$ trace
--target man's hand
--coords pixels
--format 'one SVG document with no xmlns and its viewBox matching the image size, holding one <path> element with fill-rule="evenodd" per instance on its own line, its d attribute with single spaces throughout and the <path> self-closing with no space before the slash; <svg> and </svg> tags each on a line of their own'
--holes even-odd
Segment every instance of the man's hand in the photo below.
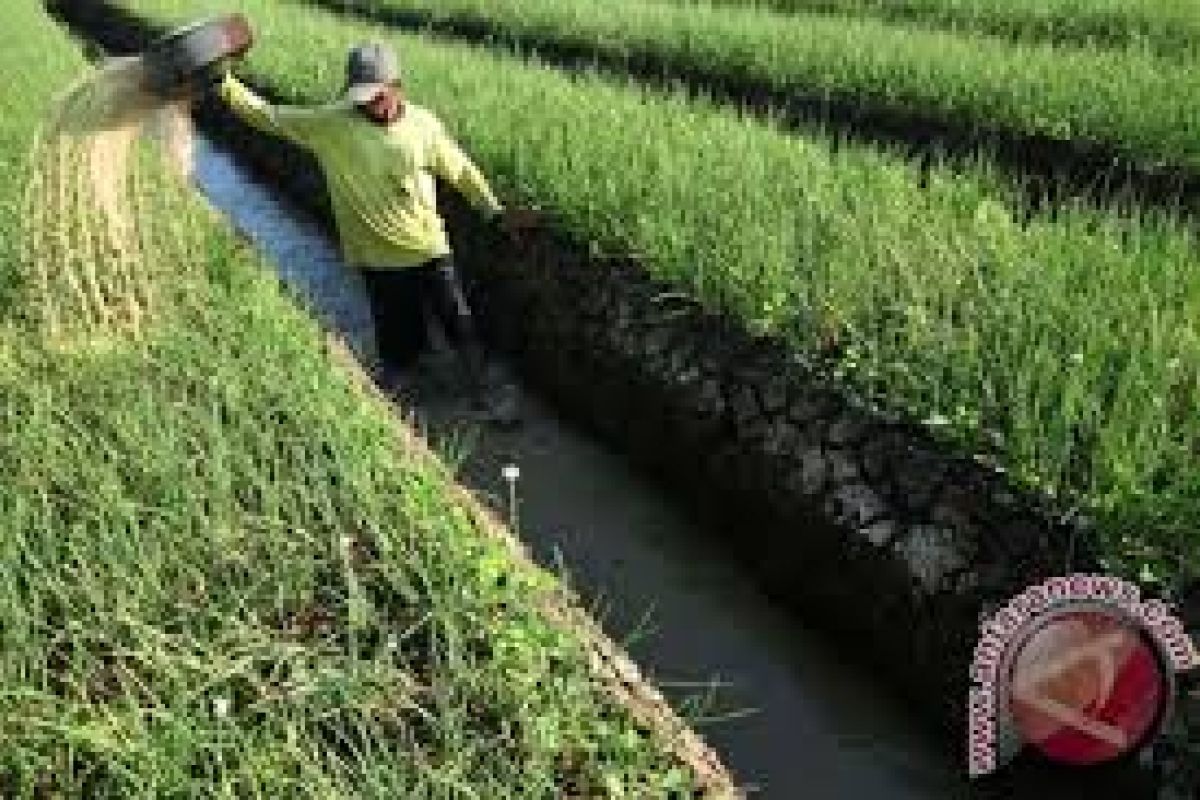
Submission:
<svg viewBox="0 0 1200 800">
<path fill-rule="evenodd" d="M 513 208 L 502 211 L 498 221 L 499 227 L 516 243 L 521 244 L 523 234 L 542 225 L 543 215 L 538 209 Z"/>
</svg>

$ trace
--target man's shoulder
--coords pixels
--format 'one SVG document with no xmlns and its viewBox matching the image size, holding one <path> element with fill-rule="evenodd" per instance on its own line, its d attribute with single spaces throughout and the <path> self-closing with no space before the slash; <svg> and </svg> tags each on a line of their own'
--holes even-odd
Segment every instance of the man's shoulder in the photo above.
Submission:
<svg viewBox="0 0 1200 800">
<path fill-rule="evenodd" d="M 342 100 L 337 100 L 318 105 L 282 107 L 279 111 L 288 118 L 310 125 L 335 124 L 341 121 L 350 119 L 354 108 L 349 102 Z"/>
<path fill-rule="evenodd" d="M 427 107 L 416 103 L 406 103 L 406 113 L 411 115 L 414 122 L 421 127 L 432 129 L 440 129 L 444 126 L 436 113 Z"/>
</svg>

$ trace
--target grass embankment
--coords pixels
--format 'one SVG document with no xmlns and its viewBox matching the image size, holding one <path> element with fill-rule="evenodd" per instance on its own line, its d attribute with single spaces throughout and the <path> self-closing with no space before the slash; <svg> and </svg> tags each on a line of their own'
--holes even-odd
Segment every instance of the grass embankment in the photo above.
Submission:
<svg viewBox="0 0 1200 800">
<path fill-rule="evenodd" d="M 0 793 L 6 797 L 465 797 L 666 796 L 691 784 L 689 776 L 612 701 L 590 671 L 584 645 L 538 610 L 561 590 L 551 577 L 515 561 L 502 542 L 484 535 L 444 469 L 398 435 L 390 410 L 337 364 L 320 329 L 282 291 L 271 269 L 238 243 L 215 215 L 193 202 L 176 222 L 202 244 L 200 264 L 175 266 L 194 274 L 187 302 L 148 331 L 139 345 L 119 341 L 104 351 L 51 349 L 5 306 L 0 345 Z M 80 54 L 33 0 L 9 3 L 0 37 L 0 65 L 8 80 L 0 105 L 0 224 L 15 232 L 24 158 L 55 86 L 64 86 L 85 67 Z M 5 284 L 21 282 L 10 234 L 4 236 Z"/>
<path fill-rule="evenodd" d="M 1095 142 L 1140 163 L 1200 168 L 1200 127 L 1194 110 L 1200 106 L 1200 70 L 1132 50 L 1103 50 L 1023 43 L 923 29 L 897 27 L 878 20 L 791 14 L 728 6 L 688 6 L 644 0 L 607 0 L 603 3 L 558 0 L 323 0 L 323 4 L 356 9 L 383 9 L 413 14 L 430 23 L 486 24 L 500 39 L 515 38 L 525 47 L 564 47 L 624 63 L 647 61 L 669 74 L 736 86 L 749 95 L 766 92 L 903 112 L 916 119 L 940 121 L 955 128 L 984 129 L 1009 135 Z"/>
<path fill-rule="evenodd" d="M 836 370 L 893 407 L 901 407 L 960 438 L 965 448 L 986 448 L 1021 480 L 1050 492 L 1083 497 L 1108 532 L 1109 553 L 1127 569 L 1169 554 L 1194 555 L 1200 422 L 1194 412 L 1200 381 L 1200 342 L 1193 323 L 1200 311 L 1200 280 L 1194 240 L 1184 227 L 1158 214 L 1124 219 L 1082 207 L 1017 225 L 985 167 L 967 177 L 935 169 L 920 189 L 917 167 L 883 153 L 800 138 L 712 105 L 587 75 L 567 75 L 480 48 L 432 43 L 299 5 L 243 0 L 235 5 L 252 18 L 261 36 L 244 73 L 274 85 L 291 101 L 325 100 L 338 91 L 346 46 L 365 37 L 389 38 L 403 55 L 412 96 L 436 108 L 500 185 L 555 209 L 568 229 L 602 248 L 637 252 L 654 274 L 743 319 L 749 327 L 785 336 L 803 354 L 825 353 L 836 339 Z M 228 6 L 220 1 L 126 0 L 123 5 L 159 22 L 174 22 Z"/>
<path fill-rule="evenodd" d="M 679 4 L 704 6 L 713 4 L 756 7 L 788 12 L 816 12 L 879 18 L 953 30 L 969 31 L 1019 40 L 1034 40 L 1068 44 L 1132 47 L 1163 55 L 1191 59 L 1200 51 L 1200 6 L 1190 0 L 981 0 L 670 0 Z"/>
</svg>

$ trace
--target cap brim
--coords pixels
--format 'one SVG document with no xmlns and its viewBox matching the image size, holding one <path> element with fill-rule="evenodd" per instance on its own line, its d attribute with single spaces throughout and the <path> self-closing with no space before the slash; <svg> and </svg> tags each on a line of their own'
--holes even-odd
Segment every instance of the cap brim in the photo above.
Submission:
<svg viewBox="0 0 1200 800">
<path fill-rule="evenodd" d="M 373 83 L 371 84 L 357 84 L 350 86 L 347 90 L 346 95 L 349 100 L 356 104 L 363 104 L 370 101 L 383 90 L 387 88 L 387 84 L 381 83 Z"/>
</svg>

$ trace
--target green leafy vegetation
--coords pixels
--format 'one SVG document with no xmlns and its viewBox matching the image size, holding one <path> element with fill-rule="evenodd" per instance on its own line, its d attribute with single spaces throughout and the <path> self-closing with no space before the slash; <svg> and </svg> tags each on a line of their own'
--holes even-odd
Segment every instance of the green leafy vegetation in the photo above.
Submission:
<svg viewBox="0 0 1200 800">
<path fill-rule="evenodd" d="M 611 700 L 592 672 L 582 642 L 542 613 L 541 604 L 561 591 L 556 580 L 514 559 L 500 541 L 482 533 L 447 470 L 399 433 L 391 410 L 340 367 L 318 326 L 286 295 L 271 271 L 205 207 L 194 200 L 173 206 L 172 230 L 196 246 L 196 264 L 177 264 L 187 298 L 135 340 L 117 336 L 103 348 L 50 346 L 10 302 L 0 317 L 0 747 L 0 795 L 7 797 L 380 797 L 559 798 L 564 796 L 663 797 L 690 792 L 691 775 Z M 0 224 L 13 239 L 34 129 L 50 107 L 49 88 L 68 85 L 86 66 L 76 49 L 33 0 L 9 3 L 0 37 L 0 64 L 8 81 L 0 102 Z M 13 245 L 4 244 L 5 284 L 25 281 Z M 152 214 L 139 222 L 156 229 L 167 222 Z"/>
<path fill-rule="evenodd" d="M 786 337 L 801 354 L 832 357 L 839 373 L 885 403 L 903 408 L 960 439 L 965 448 L 985 448 L 1019 479 L 1049 493 L 1080 498 L 1102 521 L 1113 560 L 1129 569 L 1190 552 L 1200 486 L 1196 479 L 1200 425 L 1194 412 L 1200 378 L 1200 346 L 1193 322 L 1200 311 L 1200 277 L 1193 234 L 1163 214 L 1121 216 L 1080 206 L 1021 223 L 986 163 L 966 176 L 934 168 L 923 187 L 917 167 L 889 154 L 795 136 L 711 104 L 586 74 L 568 75 L 478 47 L 437 43 L 297 5 L 241 0 L 261 37 L 243 71 L 298 103 L 325 100 L 339 92 L 345 50 L 354 40 L 388 38 L 401 52 L 412 97 L 434 108 L 511 196 L 531 198 L 556 211 L 569 231 L 605 250 L 633 251 L 656 274 L 758 329 Z M 221 1 L 125 0 L 124 5 L 159 22 L 175 22 L 224 7 Z"/>
<path fill-rule="evenodd" d="M 601 4 L 570 0 L 341 0 L 340 4 L 351 9 L 383 9 L 413 13 L 431 22 L 451 20 L 488 23 L 500 40 L 514 36 L 533 46 L 565 45 L 608 58 L 627 59 L 631 64 L 647 59 L 670 74 L 712 76 L 744 86 L 750 95 L 760 90 L 812 98 L 848 98 L 858 105 L 903 110 L 923 117 L 1016 135 L 1099 142 L 1139 161 L 1200 168 L 1200 146 L 1195 111 L 1200 105 L 1200 69 L 1133 49 L 1110 50 L 1007 41 L 935 30 L 899 27 L 871 18 L 834 17 L 818 14 L 786 14 L 726 5 L 683 5 L 645 0 L 607 0 Z"/>
<path fill-rule="evenodd" d="M 1165 56 L 1194 58 L 1200 45 L 1200 6 L 1190 0 L 987 0 L 669 0 L 680 4 L 704 6 L 714 4 L 755 7 L 788 12 L 810 13 L 814 12 L 867 17 L 1005 37 L 1016 40 L 1041 40 L 1061 43 L 1142 48 Z"/>
</svg>

